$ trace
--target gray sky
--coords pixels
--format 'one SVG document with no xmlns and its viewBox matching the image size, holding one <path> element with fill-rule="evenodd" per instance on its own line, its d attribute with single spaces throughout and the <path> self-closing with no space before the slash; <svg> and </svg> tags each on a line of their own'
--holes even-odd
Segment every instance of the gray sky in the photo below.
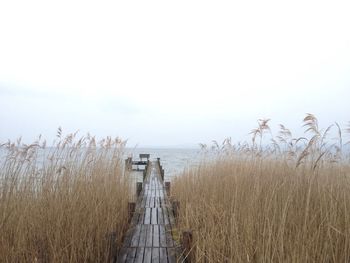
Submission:
<svg viewBox="0 0 350 263">
<path fill-rule="evenodd" d="M 229 136 L 235 141 L 245 139 L 259 118 L 271 118 L 273 126 L 282 123 L 294 130 L 301 131 L 301 120 L 307 112 L 316 114 L 324 127 L 336 120 L 344 126 L 350 119 L 350 15 L 350 1 L 190 1 L 74 1 L 35 1 L 2 0 L 0 4 L 0 141 L 21 136 L 30 141 L 40 134 L 52 141 L 60 125 L 66 133 L 79 130 L 82 135 L 89 132 L 98 136 L 117 135 L 129 140 L 131 146 L 138 144 L 142 146 L 191 145 L 216 139 L 220 141 Z"/>
</svg>

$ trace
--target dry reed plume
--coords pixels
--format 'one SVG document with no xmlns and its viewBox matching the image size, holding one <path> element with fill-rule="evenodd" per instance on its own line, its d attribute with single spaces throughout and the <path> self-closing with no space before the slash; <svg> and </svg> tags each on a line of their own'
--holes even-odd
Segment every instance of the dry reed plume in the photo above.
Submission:
<svg viewBox="0 0 350 263">
<path fill-rule="evenodd" d="M 179 223 L 180 230 L 191 229 L 194 234 L 194 244 L 193 251 L 196 256 L 196 262 L 350 262 L 350 171 L 348 151 L 344 149 L 342 128 L 337 124 L 320 131 L 316 117 L 309 113 L 304 119 L 305 137 L 295 138 L 285 126 L 281 125 L 278 136 L 272 138 L 268 120 L 260 120 L 258 128 L 252 130 L 253 142 L 233 145 L 229 138 L 221 145 L 215 142 L 213 148 L 219 153 L 214 160 L 206 160 L 199 167 L 190 169 L 174 180 L 173 194 L 181 203 Z M 338 136 L 333 140 L 326 140 L 332 130 Z M 272 141 L 267 145 L 266 140 Z"/>
<path fill-rule="evenodd" d="M 111 237 L 120 240 L 127 224 L 127 214 L 128 184 L 122 175 L 122 152 L 125 144 L 119 139 L 107 138 L 97 143 L 94 137 L 77 138 L 75 133 L 62 138 L 62 129 L 58 129 L 58 141 L 54 147 L 46 147 L 46 143 L 40 138 L 34 143 L 30 145 L 22 144 L 20 138 L 16 143 L 10 142 L 1 145 L 0 180 L 0 262 L 105 262 L 110 252 L 109 244 Z"/>
</svg>

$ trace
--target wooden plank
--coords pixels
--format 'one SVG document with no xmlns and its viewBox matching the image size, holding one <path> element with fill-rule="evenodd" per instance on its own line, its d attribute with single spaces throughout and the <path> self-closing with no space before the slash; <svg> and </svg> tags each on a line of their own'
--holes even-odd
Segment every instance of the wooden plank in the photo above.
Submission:
<svg viewBox="0 0 350 263">
<path fill-rule="evenodd" d="M 128 251 L 128 253 L 126 261 L 128 263 L 134 262 L 135 256 L 136 258 L 136 253 L 137 249 L 135 248 L 129 248 Z"/>
<path fill-rule="evenodd" d="M 150 224 L 151 222 L 151 208 L 147 207 L 145 210 L 144 224 Z"/>
<path fill-rule="evenodd" d="M 145 247 L 146 245 L 147 230 L 146 227 L 148 225 L 141 225 L 141 229 L 140 236 L 139 245 L 137 246 L 141 247 Z"/>
<path fill-rule="evenodd" d="M 152 248 L 152 263 L 162 263 L 164 262 L 160 262 L 160 252 L 159 248 Z"/>
<path fill-rule="evenodd" d="M 150 207 L 151 202 L 151 198 L 150 194 L 147 196 L 146 207 Z"/>
<path fill-rule="evenodd" d="M 145 215 L 145 208 L 140 208 L 139 211 L 139 215 L 137 224 L 143 224 Z"/>
<path fill-rule="evenodd" d="M 140 214 L 138 210 L 137 209 L 134 213 L 134 214 L 130 223 L 132 225 L 136 225 L 138 222 Z"/>
<path fill-rule="evenodd" d="M 175 220 L 172 208 L 169 207 L 167 208 L 169 217 L 169 222 L 171 225 L 175 225 Z"/>
<path fill-rule="evenodd" d="M 143 263 L 152 263 L 152 248 L 145 248 L 144 257 Z"/>
<path fill-rule="evenodd" d="M 174 242 L 172 233 L 172 229 L 170 225 L 166 225 L 165 227 L 166 235 L 166 241 L 167 247 L 174 247 Z"/>
<path fill-rule="evenodd" d="M 151 211 L 151 224 L 158 224 L 157 215 L 157 208 L 152 208 Z"/>
<path fill-rule="evenodd" d="M 166 247 L 167 245 L 166 241 L 165 226 L 163 225 L 159 225 L 159 231 L 160 243 L 160 247 Z"/>
<path fill-rule="evenodd" d="M 124 240 L 123 247 L 128 250 L 126 259 L 123 253 L 122 257 L 125 262 L 155 262 L 159 263 L 176 262 L 176 249 L 172 250 L 169 248 L 175 248 L 176 245 L 173 239 L 172 230 L 172 225 L 176 222 L 169 202 L 167 196 L 164 195 L 165 192 L 163 182 L 160 181 L 159 171 L 152 168 L 144 181 L 144 186 L 136 205 L 136 210 L 132 221 L 132 225 L 127 234 Z"/>
<path fill-rule="evenodd" d="M 130 228 L 127 232 L 125 237 L 124 240 L 123 247 L 130 247 L 132 238 L 134 234 L 135 228 Z"/>
<path fill-rule="evenodd" d="M 164 224 L 164 221 L 162 208 L 158 207 L 157 209 L 158 217 L 158 224 Z"/>
<path fill-rule="evenodd" d="M 138 249 L 137 247 L 136 256 L 134 262 L 135 263 L 143 263 L 144 253 L 145 248 L 143 247 L 139 247 Z"/>
<path fill-rule="evenodd" d="M 142 201 L 141 206 L 144 207 L 146 206 L 146 202 L 147 198 L 145 194 L 142 199 Z"/>
<path fill-rule="evenodd" d="M 166 225 L 170 223 L 169 218 L 168 212 L 166 207 L 163 206 L 162 208 L 163 214 L 164 224 Z"/>
<path fill-rule="evenodd" d="M 159 227 L 159 225 L 154 225 L 152 226 L 153 228 L 153 247 L 159 247 L 160 245 Z"/>
<path fill-rule="evenodd" d="M 130 246 L 133 247 L 138 247 L 140 237 L 141 225 L 136 225 L 135 228 L 134 234 L 133 234 Z"/>
<path fill-rule="evenodd" d="M 166 248 L 159 248 L 159 256 L 160 254 L 159 258 L 159 262 L 162 263 L 167 263 L 168 261 L 167 253 Z"/>
<path fill-rule="evenodd" d="M 151 225 L 145 225 L 147 229 L 146 247 L 152 247 L 153 243 L 153 226 Z"/>
</svg>

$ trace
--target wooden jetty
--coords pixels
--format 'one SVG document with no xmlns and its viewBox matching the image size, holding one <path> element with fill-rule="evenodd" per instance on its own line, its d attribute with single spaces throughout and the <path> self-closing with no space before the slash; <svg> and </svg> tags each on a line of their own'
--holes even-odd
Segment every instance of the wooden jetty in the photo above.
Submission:
<svg viewBox="0 0 350 263">
<path fill-rule="evenodd" d="M 164 171 L 160 164 L 160 160 L 149 162 L 149 156 L 142 155 L 148 159 L 145 170 L 143 185 L 137 184 L 137 193 L 138 197 L 136 203 L 129 203 L 129 211 L 132 215 L 130 218 L 130 227 L 124 239 L 122 247 L 118 253 L 117 262 L 124 263 L 146 263 L 151 262 L 168 263 L 177 262 L 177 249 L 178 245 L 174 238 L 175 227 L 175 221 L 174 210 L 168 197 L 169 187 L 167 183 L 167 190 L 164 185 Z M 130 166 L 133 162 L 127 159 L 126 164 Z M 139 161 L 133 164 L 140 165 Z"/>
</svg>

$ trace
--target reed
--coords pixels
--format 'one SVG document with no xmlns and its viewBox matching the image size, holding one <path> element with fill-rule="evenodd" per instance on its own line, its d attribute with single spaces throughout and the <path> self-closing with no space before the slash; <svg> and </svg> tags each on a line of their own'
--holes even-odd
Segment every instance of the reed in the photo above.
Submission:
<svg viewBox="0 0 350 263">
<path fill-rule="evenodd" d="M 16 142 L 8 142 L 1 145 L 0 180 L 0 248 L 1 262 L 106 262 L 111 253 L 112 245 L 118 245 L 127 226 L 127 204 L 129 193 L 128 181 L 124 179 L 122 172 L 122 154 L 125 143 L 118 138 L 114 139 L 108 137 L 98 142 L 90 135 L 78 139 L 75 133 L 64 137 L 60 128 L 54 147 L 47 147 L 45 142 L 41 137 L 31 145 L 22 144 L 20 139 Z"/>
<path fill-rule="evenodd" d="M 218 152 L 214 160 L 205 160 L 197 167 L 188 170 L 172 182 L 172 193 L 181 203 L 179 214 L 179 231 L 191 229 L 194 235 L 193 247 L 197 262 L 350 262 L 350 174 L 349 157 L 344 148 L 342 131 L 338 124 L 320 131 L 316 117 L 309 113 L 304 120 L 305 137 L 294 138 L 289 130 L 282 125 L 277 136 L 273 137 L 266 120 L 259 121 L 259 127 L 252 131 L 253 138 L 251 143 L 247 143 L 232 145 L 230 138 L 221 145 L 215 143 L 213 149 Z M 338 137 L 329 144 L 326 138 L 333 128 Z M 208 146 L 202 145 L 205 150 Z"/>
</svg>

